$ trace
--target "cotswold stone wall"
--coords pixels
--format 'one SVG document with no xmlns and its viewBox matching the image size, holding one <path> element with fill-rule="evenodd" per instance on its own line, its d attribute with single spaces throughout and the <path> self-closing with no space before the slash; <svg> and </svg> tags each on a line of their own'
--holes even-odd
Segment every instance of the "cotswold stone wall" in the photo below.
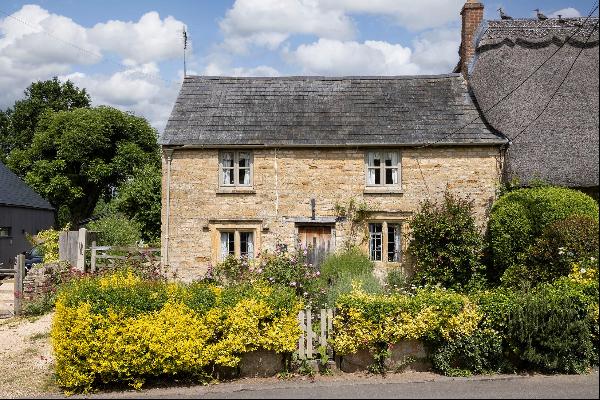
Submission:
<svg viewBox="0 0 600 400">
<path fill-rule="evenodd" d="M 218 150 L 178 149 L 174 151 L 171 166 L 168 265 L 184 280 L 199 278 L 205 273 L 209 265 L 218 262 L 219 251 L 218 230 L 229 227 L 243 227 L 256 230 L 256 250 L 273 250 L 277 240 L 292 247 L 296 242 L 297 228 L 295 222 L 298 218 L 311 218 L 311 197 L 316 200 L 316 217 L 336 217 L 336 203 L 345 207 L 352 198 L 366 203 L 370 212 L 369 220 L 394 221 L 402 224 L 402 248 L 406 249 L 410 227 L 408 223 L 421 202 L 428 198 L 441 199 L 446 188 L 454 194 L 473 200 L 478 221 L 482 229 L 500 181 L 500 152 L 497 146 L 464 146 L 460 147 L 433 147 L 421 149 L 408 148 L 400 149 L 402 192 L 372 193 L 365 190 L 365 148 L 309 149 L 254 149 L 253 154 L 253 190 L 245 193 L 224 193 L 219 191 L 218 178 Z M 166 212 L 167 162 L 163 157 L 162 257 L 165 264 L 167 251 Z M 349 221 L 339 220 L 334 227 L 333 240 L 337 249 L 348 240 Z M 353 240 L 367 250 L 366 234 L 363 229 Z"/>
</svg>

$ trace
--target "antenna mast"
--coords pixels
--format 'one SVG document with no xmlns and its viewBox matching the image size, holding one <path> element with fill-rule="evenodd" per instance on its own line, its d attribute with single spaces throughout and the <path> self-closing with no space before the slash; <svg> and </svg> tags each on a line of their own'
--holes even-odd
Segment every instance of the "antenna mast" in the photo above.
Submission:
<svg viewBox="0 0 600 400">
<path fill-rule="evenodd" d="M 184 45 L 183 52 L 183 60 L 184 78 L 185 78 L 187 74 L 186 71 L 186 59 L 187 39 L 187 34 L 185 26 L 183 28 L 183 41 Z"/>
</svg>

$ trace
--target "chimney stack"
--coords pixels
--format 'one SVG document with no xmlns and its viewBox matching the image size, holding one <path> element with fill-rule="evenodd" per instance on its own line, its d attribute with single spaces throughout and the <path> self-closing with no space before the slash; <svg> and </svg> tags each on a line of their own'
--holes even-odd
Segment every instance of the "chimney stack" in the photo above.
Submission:
<svg viewBox="0 0 600 400">
<path fill-rule="evenodd" d="M 461 12 L 462 20 L 461 45 L 460 50 L 460 70 L 465 78 L 466 80 L 468 77 L 468 65 L 473 57 L 475 52 L 474 35 L 483 20 L 484 12 L 484 7 L 482 3 L 476 0 L 466 0 Z"/>
</svg>

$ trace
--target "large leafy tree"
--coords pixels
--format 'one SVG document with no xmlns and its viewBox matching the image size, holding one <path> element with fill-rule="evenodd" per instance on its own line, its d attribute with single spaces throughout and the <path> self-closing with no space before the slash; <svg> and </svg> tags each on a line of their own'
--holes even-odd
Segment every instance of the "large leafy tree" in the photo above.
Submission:
<svg viewBox="0 0 600 400">
<path fill-rule="evenodd" d="M 162 176 L 159 164 L 148 164 L 137 169 L 133 177 L 125 182 L 117 189 L 117 196 L 114 201 L 115 208 L 139 224 L 141 228 L 142 238 L 146 241 L 153 242 L 160 238 L 161 222 L 161 190 Z"/>
<path fill-rule="evenodd" d="M 133 176 L 135 170 L 147 164 L 158 165 L 160 160 L 155 131 L 146 120 L 110 107 L 102 106 L 94 108 L 76 108 L 70 111 L 54 111 L 47 109 L 40 117 L 30 146 L 24 149 L 12 149 L 7 161 L 8 165 L 28 182 L 39 193 L 46 198 L 57 208 L 59 224 L 63 225 L 69 222 L 76 226 L 82 220 L 90 216 L 101 197 L 110 198 L 118 186 Z"/>
<path fill-rule="evenodd" d="M 25 149 L 31 144 L 37 124 L 44 112 L 48 110 L 57 111 L 66 111 L 78 108 L 85 108 L 90 106 L 91 100 L 85 89 L 79 89 L 70 81 L 60 82 L 56 76 L 50 80 L 34 82 L 24 91 L 25 97 L 15 102 L 13 108 L 4 113 L 4 117 L 0 114 L 0 147 L 3 159 L 14 149 Z"/>
</svg>

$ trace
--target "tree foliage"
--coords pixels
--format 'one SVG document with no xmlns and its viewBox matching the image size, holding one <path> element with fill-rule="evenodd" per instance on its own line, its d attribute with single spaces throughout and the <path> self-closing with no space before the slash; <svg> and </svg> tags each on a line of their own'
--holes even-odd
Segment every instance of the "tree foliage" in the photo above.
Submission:
<svg viewBox="0 0 600 400">
<path fill-rule="evenodd" d="M 456 197 L 446 191 L 443 203 L 437 204 L 427 200 L 422 206 L 419 212 L 415 215 L 411 224 L 413 230 L 409 250 L 415 261 L 415 279 L 418 283 L 433 285 L 439 284 L 444 287 L 457 289 L 464 288 L 469 284 L 473 283 L 473 279 L 481 277 L 482 268 L 481 259 L 483 241 L 474 220 L 471 202 Z"/>
<path fill-rule="evenodd" d="M 160 238 L 161 224 L 161 190 L 162 176 L 160 167 L 156 164 L 148 164 L 136 170 L 133 177 L 122 184 L 117 191 L 117 196 L 114 200 L 115 208 L 131 219 L 137 222 L 141 229 L 142 238 L 148 242 L 156 241 Z"/>
<path fill-rule="evenodd" d="M 22 177 L 39 193 L 50 201 L 58 210 L 59 224 L 63 225 L 70 221 L 75 227 L 81 220 L 90 217 L 100 196 L 109 198 L 116 187 L 131 177 L 136 169 L 147 164 L 158 165 L 159 157 L 156 132 L 144 119 L 109 107 L 101 106 L 94 108 L 77 108 L 70 111 L 58 111 L 46 110 L 37 124 L 31 145 L 27 148 L 12 150 L 7 161 L 8 165 Z"/>
<path fill-rule="evenodd" d="M 91 100 L 85 89 L 79 89 L 70 81 L 60 82 L 56 76 L 50 80 L 34 82 L 24 91 L 25 98 L 16 101 L 12 109 L 0 114 L 0 150 L 5 158 L 13 149 L 23 149 L 29 146 L 33 139 L 36 127 L 43 114 L 48 110 L 55 111 L 67 111 L 79 108 L 85 108 L 90 106 Z"/>
</svg>

